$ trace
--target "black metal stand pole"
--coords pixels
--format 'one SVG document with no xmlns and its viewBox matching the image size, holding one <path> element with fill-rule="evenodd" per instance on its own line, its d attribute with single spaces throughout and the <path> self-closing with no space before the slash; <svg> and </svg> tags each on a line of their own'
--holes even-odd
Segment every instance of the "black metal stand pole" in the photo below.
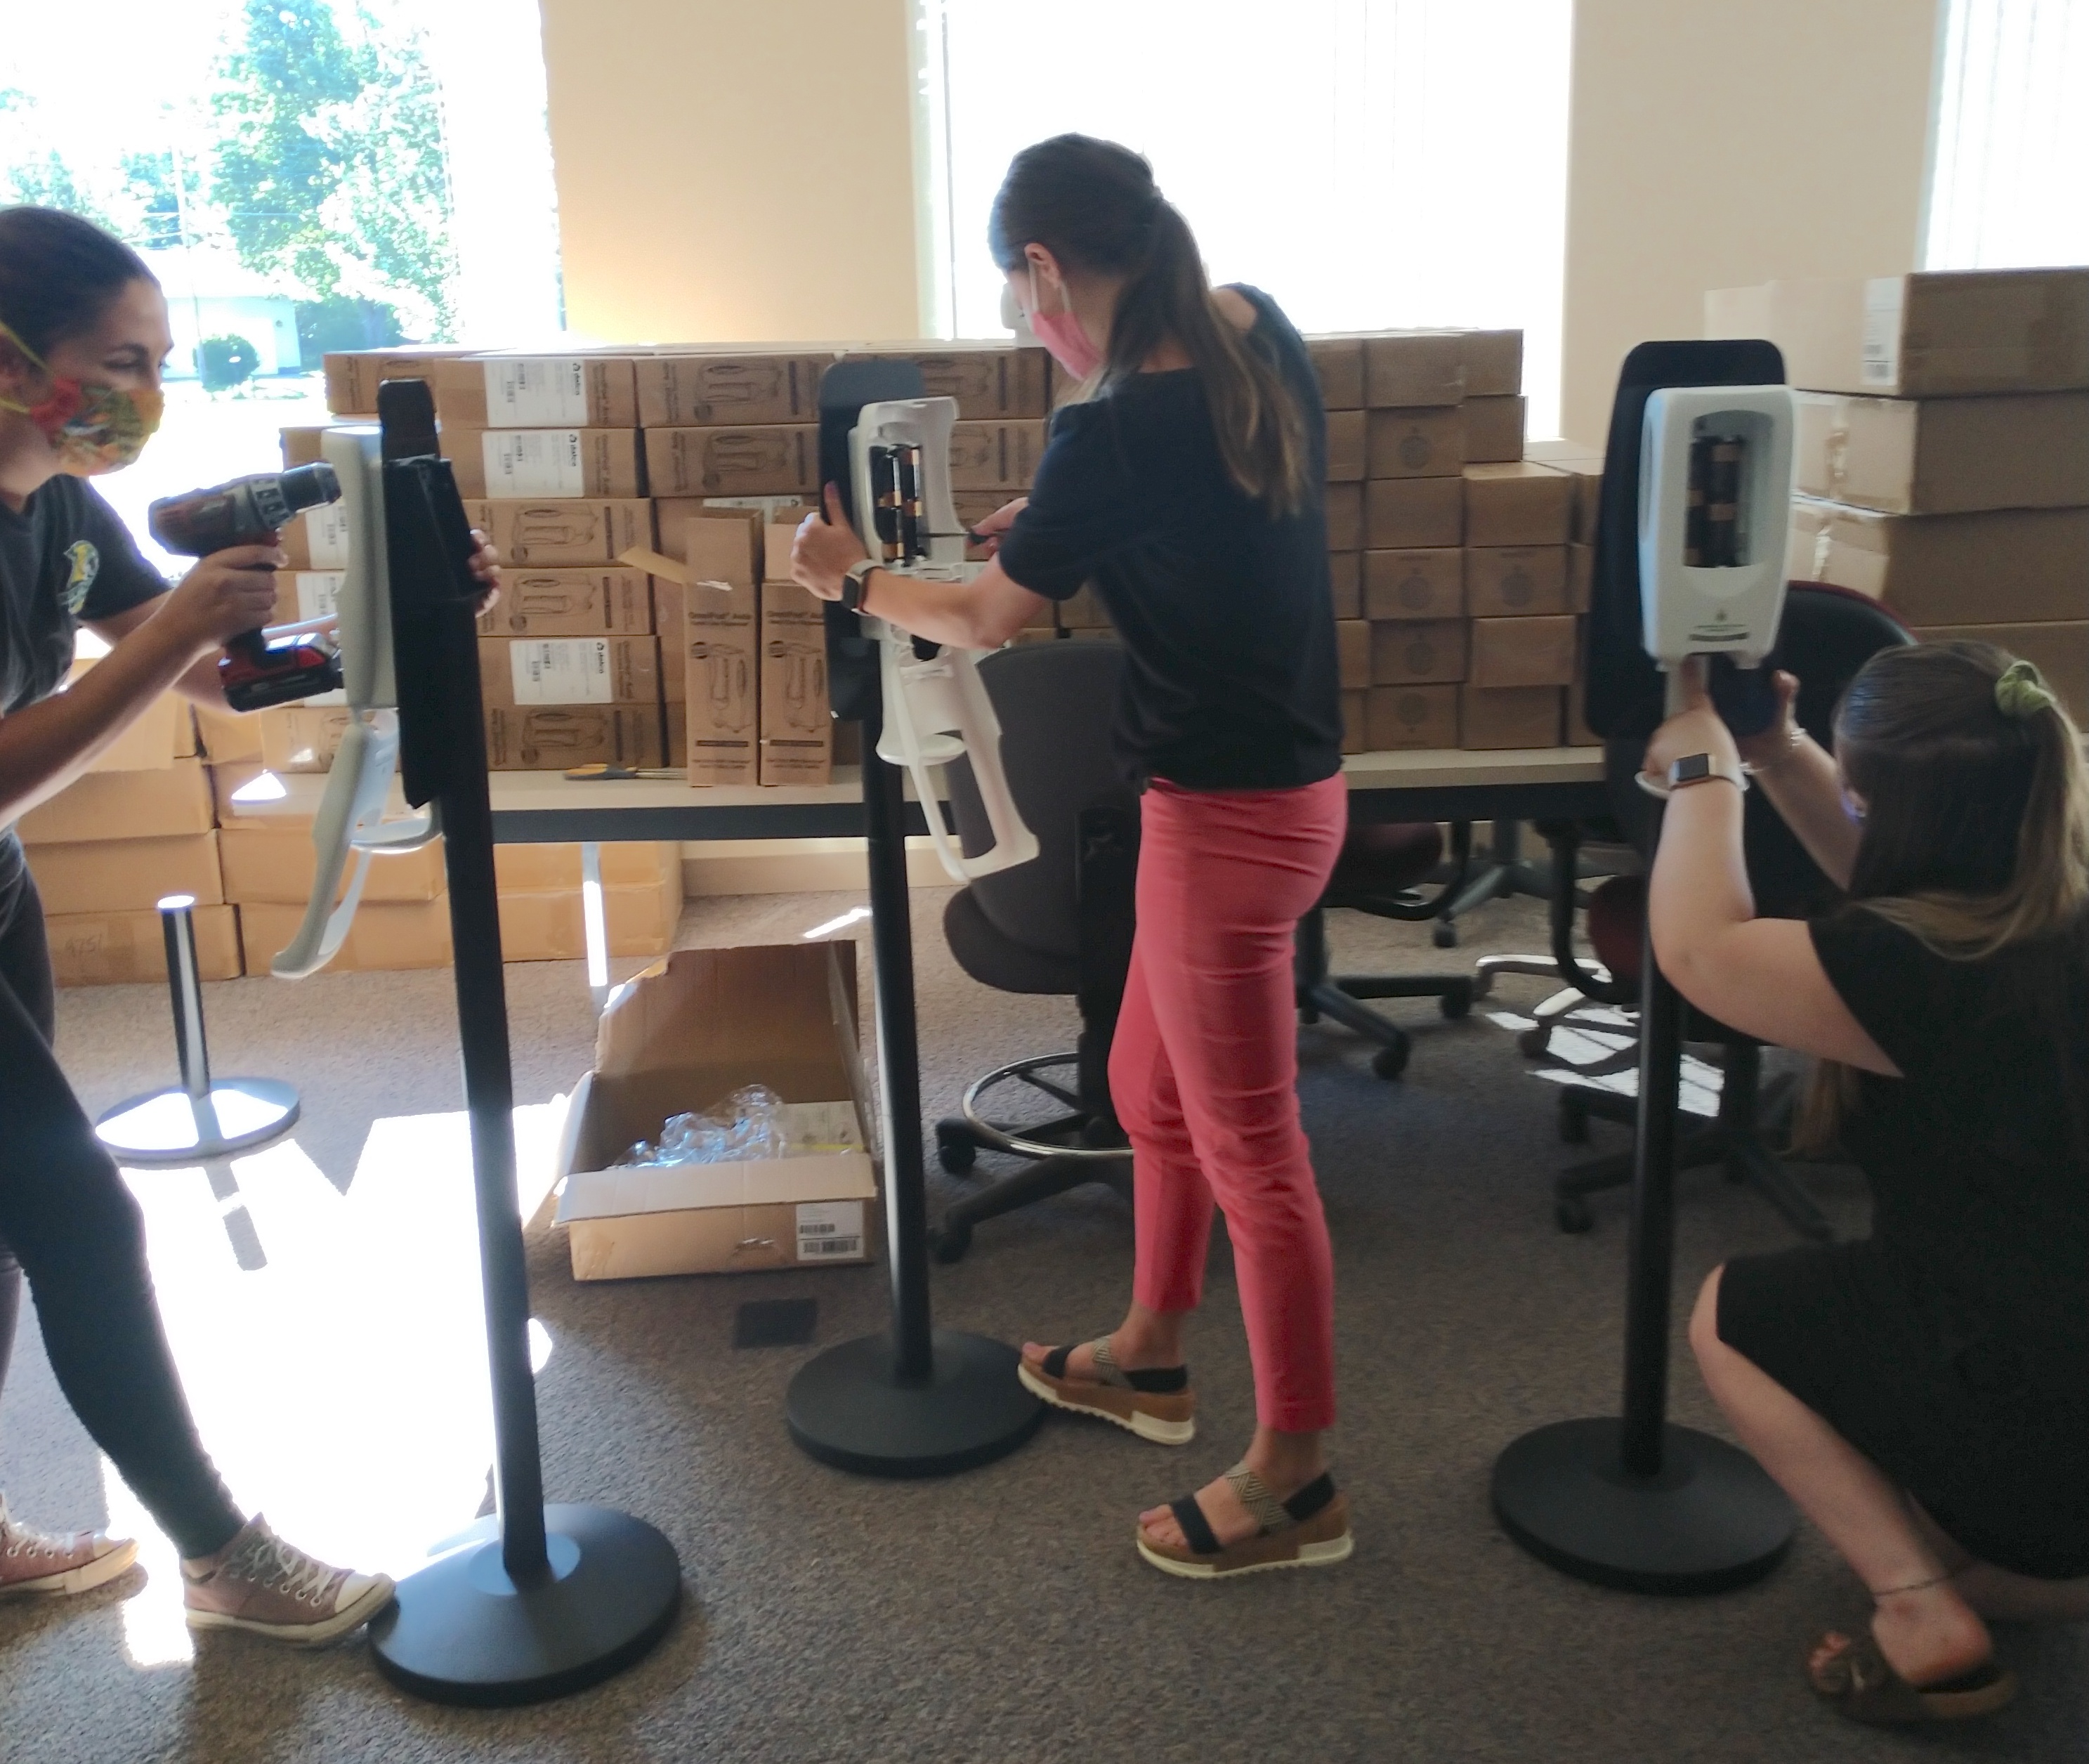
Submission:
<svg viewBox="0 0 2089 1764">
<path fill-rule="evenodd" d="M 1642 950 L 1640 1082 L 1629 1239 L 1623 1416 L 1555 1423 L 1518 1438 L 1497 1459 L 1491 1489 L 1496 1517 L 1516 1541 L 1549 1564 L 1589 1582 L 1645 1592 L 1701 1594 L 1746 1585 L 1770 1571 L 1787 1550 L 1796 1523 L 1787 1499 L 1750 1456 L 1724 1441 L 1666 1422 L 1674 1238 L 1673 1187 L 1684 1002 L 1657 968 L 1649 927 Z"/>
<path fill-rule="evenodd" d="M 210 1070 L 202 1005 L 191 895 L 174 895 L 159 902 L 181 1086 L 127 1100 L 97 1121 L 96 1135 L 111 1154 L 127 1164 L 142 1165 L 189 1165 L 258 1148 L 286 1132 L 298 1119 L 301 1103 L 295 1088 L 280 1080 L 239 1078 L 213 1081 Z"/>
<path fill-rule="evenodd" d="M 892 1172 L 925 1172 L 925 1155 L 920 1123 L 918 1032 L 912 980 L 913 959 L 901 773 L 876 755 L 874 732 L 866 727 L 863 770 L 882 1139 L 887 1149 L 886 1195 L 894 1377 L 916 1384 L 927 1381 L 933 1368 L 932 1325 L 928 1280 L 925 1180 L 893 1179 Z"/>
<path fill-rule="evenodd" d="M 512 1075 L 474 616 L 476 591 L 443 553 L 470 546 L 447 467 L 414 457 L 431 449 L 434 417 L 425 387 L 413 382 L 408 457 L 384 468 L 385 502 L 397 649 L 417 650 L 399 673 L 401 720 L 423 797 L 438 804 L 444 836 L 459 1032 L 470 1126 L 495 1442 L 495 1516 L 398 1586 L 396 1603 L 369 1627 L 374 1659 L 388 1679 L 433 1702 L 483 1706 L 520 1704 L 564 1695 L 600 1681 L 637 1660 L 667 1632 L 681 1600 L 681 1569 L 672 1545 L 652 1526 L 607 1507 L 543 1503 L 534 1381 L 529 1351 L 530 1298 L 515 1169 Z M 391 382 L 380 390 L 388 460 L 394 458 Z"/>
<path fill-rule="evenodd" d="M 1017 1350 L 982 1336 L 933 1328 L 928 1283 L 927 1217 L 909 901 L 900 772 L 877 756 L 878 719 L 864 722 L 863 766 L 892 1303 L 890 1331 L 847 1341 L 810 1360 L 793 1379 L 787 1396 L 787 1422 L 799 1445 L 819 1461 L 858 1473 L 905 1478 L 951 1473 L 994 1461 L 1027 1442 L 1043 1419 L 1044 1408 L 1019 1382 Z"/>
</svg>

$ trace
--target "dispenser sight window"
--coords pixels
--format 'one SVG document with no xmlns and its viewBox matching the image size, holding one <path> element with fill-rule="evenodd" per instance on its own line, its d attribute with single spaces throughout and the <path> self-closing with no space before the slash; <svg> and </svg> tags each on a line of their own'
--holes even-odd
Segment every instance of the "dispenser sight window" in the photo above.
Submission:
<svg viewBox="0 0 2089 1764">
<path fill-rule="evenodd" d="M 1690 444 L 1687 521 L 1684 562 L 1692 568 L 1734 568 L 1745 563 L 1740 515 L 1748 442 L 1741 434 L 1717 432 L 1716 422 L 1700 421 Z"/>
<path fill-rule="evenodd" d="M 875 526 L 886 564 L 903 565 L 926 559 L 929 537 L 923 516 L 923 453 L 919 444 L 903 443 L 890 445 L 873 444 L 869 450 L 870 477 L 875 499 Z"/>
</svg>

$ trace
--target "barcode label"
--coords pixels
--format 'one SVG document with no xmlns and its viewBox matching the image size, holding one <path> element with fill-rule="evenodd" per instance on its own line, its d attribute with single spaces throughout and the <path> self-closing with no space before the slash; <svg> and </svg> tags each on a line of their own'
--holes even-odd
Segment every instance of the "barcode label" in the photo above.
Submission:
<svg viewBox="0 0 2089 1764">
<path fill-rule="evenodd" d="M 800 1260 L 861 1256 L 864 1246 L 864 1204 L 860 1201 L 800 1204 L 796 1208 L 797 1258 Z"/>
<path fill-rule="evenodd" d="M 335 616 L 338 610 L 338 599 L 346 572 L 336 570 L 294 573 L 293 578 L 299 619 L 306 620 Z"/>
<path fill-rule="evenodd" d="M 588 415 L 586 362 L 577 358 L 509 358 L 487 361 L 485 365 L 488 427 L 543 427 L 586 423 Z"/>
<path fill-rule="evenodd" d="M 347 504 L 339 502 L 309 509 L 302 517 L 305 525 L 308 554 L 314 569 L 345 569 L 351 564 L 351 530 Z"/>
</svg>

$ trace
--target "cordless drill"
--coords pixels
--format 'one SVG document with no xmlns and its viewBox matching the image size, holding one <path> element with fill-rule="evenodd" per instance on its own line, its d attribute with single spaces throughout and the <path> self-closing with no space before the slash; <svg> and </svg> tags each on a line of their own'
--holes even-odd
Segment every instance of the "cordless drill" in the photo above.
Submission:
<svg viewBox="0 0 2089 1764">
<path fill-rule="evenodd" d="M 304 510 L 337 500 L 341 491 L 332 466 L 319 461 L 277 473 L 257 474 L 154 502 L 148 509 L 148 530 L 157 543 L 173 554 L 200 558 L 233 547 L 272 543 L 279 530 Z M 251 711 L 306 698 L 341 688 L 344 680 L 337 649 L 315 633 L 296 633 L 272 641 L 260 628 L 229 640 L 218 667 L 227 702 L 236 710 Z"/>
</svg>

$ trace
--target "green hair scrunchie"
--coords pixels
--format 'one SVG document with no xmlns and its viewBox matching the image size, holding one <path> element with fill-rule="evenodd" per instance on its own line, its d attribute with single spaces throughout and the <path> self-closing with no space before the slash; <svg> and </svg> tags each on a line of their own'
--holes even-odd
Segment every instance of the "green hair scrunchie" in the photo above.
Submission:
<svg viewBox="0 0 2089 1764">
<path fill-rule="evenodd" d="M 2019 659 L 2011 663 L 1997 679 L 1993 693 L 1997 706 L 2002 714 L 2015 720 L 2025 720 L 2040 710 L 2057 706 L 2057 696 L 2045 685 L 2037 668 L 2029 662 Z"/>
</svg>

